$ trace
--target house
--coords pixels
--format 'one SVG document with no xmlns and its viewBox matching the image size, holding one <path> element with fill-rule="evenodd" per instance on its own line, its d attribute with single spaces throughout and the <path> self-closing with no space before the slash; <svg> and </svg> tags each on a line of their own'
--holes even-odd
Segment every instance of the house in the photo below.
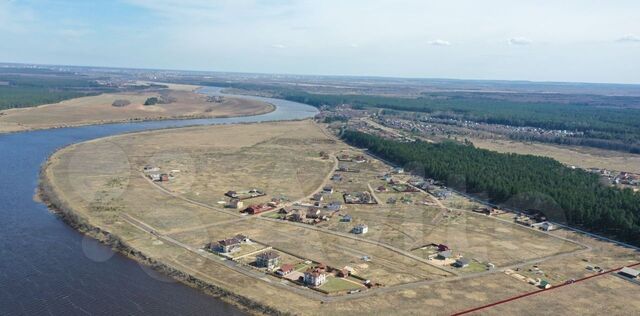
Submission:
<svg viewBox="0 0 640 316">
<path fill-rule="evenodd" d="M 338 271 L 337 276 L 343 278 L 349 277 L 350 273 L 349 271 L 345 269 L 342 269 Z"/>
<path fill-rule="evenodd" d="M 363 163 L 367 161 L 365 157 L 363 155 L 359 155 L 354 158 L 354 162 L 359 163 Z"/>
<path fill-rule="evenodd" d="M 161 175 L 158 173 L 152 173 L 147 176 L 153 181 L 161 181 Z"/>
<path fill-rule="evenodd" d="M 259 267 L 264 267 L 268 269 L 268 270 L 272 270 L 279 266 L 280 255 L 277 253 L 273 251 L 268 251 L 260 253 L 256 257 L 256 265 Z"/>
<path fill-rule="evenodd" d="M 631 279 L 636 279 L 640 275 L 640 271 L 627 267 L 623 267 L 618 273 L 620 276 Z"/>
<path fill-rule="evenodd" d="M 295 266 L 291 264 L 283 264 L 275 273 L 281 276 L 287 275 L 292 272 L 294 271 Z"/>
<path fill-rule="evenodd" d="M 332 181 L 340 181 L 342 180 L 342 176 L 339 174 L 333 174 L 331 178 Z"/>
<path fill-rule="evenodd" d="M 443 244 L 438 244 L 437 247 L 439 252 L 450 250 L 450 249 L 447 245 Z"/>
<path fill-rule="evenodd" d="M 287 215 L 291 214 L 291 213 L 293 210 L 283 207 L 278 210 L 278 214 L 282 214 L 286 216 Z"/>
<path fill-rule="evenodd" d="M 316 287 L 320 286 L 326 282 L 327 276 L 325 272 L 321 269 L 315 268 L 311 268 L 304 272 L 304 276 L 303 279 L 304 283 L 310 286 Z"/>
<path fill-rule="evenodd" d="M 308 208 L 306 215 L 307 218 L 317 218 L 319 217 L 321 213 L 320 209 L 319 209 L 315 207 L 312 207 Z"/>
<path fill-rule="evenodd" d="M 515 223 L 526 226 L 532 226 L 533 222 L 529 217 L 522 215 L 520 216 L 516 216 L 515 220 L 514 218 Z"/>
<path fill-rule="evenodd" d="M 243 210 L 243 212 L 252 215 L 256 215 L 268 210 L 272 208 L 267 205 L 263 204 L 259 204 L 257 205 L 253 205 Z"/>
<path fill-rule="evenodd" d="M 246 243 L 250 242 L 250 238 L 249 240 L 248 236 L 240 234 L 235 235 L 237 236 L 232 237 L 237 240 L 241 243 Z"/>
<path fill-rule="evenodd" d="M 297 222 L 303 222 L 306 218 L 306 212 L 305 212 L 301 210 L 297 209 L 293 211 L 292 211 L 291 215 L 289 218 L 290 221 Z"/>
<path fill-rule="evenodd" d="M 352 221 L 352 217 L 349 215 L 344 215 L 341 220 L 343 222 L 350 222 Z"/>
<path fill-rule="evenodd" d="M 339 156 L 338 155 L 337 160 L 341 161 L 350 162 L 352 161 L 352 160 L 349 155 L 345 154 L 343 154 Z"/>
<path fill-rule="evenodd" d="M 375 204 L 377 203 L 370 192 L 365 191 L 363 192 L 358 192 L 353 194 L 347 193 L 346 192 L 343 196 L 345 203 L 350 204 Z"/>
<path fill-rule="evenodd" d="M 229 253 L 234 252 L 240 250 L 241 246 L 241 241 L 238 240 L 234 238 L 230 238 L 218 241 L 217 250 L 220 252 L 225 253 Z"/>
<path fill-rule="evenodd" d="M 266 195 L 265 193 L 257 189 L 252 189 L 248 191 L 248 194 L 252 197 L 257 197 Z"/>
<path fill-rule="evenodd" d="M 534 209 L 528 209 L 523 212 L 525 214 L 532 219 L 536 223 L 547 221 L 547 217 L 546 216 L 542 211 Z"/>
<path fill-rule="evenodd" d="M 456 260 L 456 262 L 452 265 L 455 267 L 460 268 L 464 268 L 470 265 L 470 260 L 466 258 L 460 258 Z"/>
<path fill-rule="evenodd" d="M 365 224 L 359 224 L 354 227 L 353 232 L 356 234 L 366 234 L 368 231 L 368 226 Z"/>
<path fill-rule="evenodd" d="M 323 187 L 323 192 L 326 193 L 330 194 L 333 193 L 333 187 L 331 186 L 327 186 Z"/>
<path fill-rule="evenodd" d="M 341 203 L 337 201 L 333 201 L 323 207 L 328 211 L 332 212 L 339 211 L 342 207 L 342 203 Z"/>
<path fill-rule="evenodd" d="M 312 198 L 315 201 L 323 201 L 324 199 L 324 198 L 323 194 L 319 193 L 315 194 L 314 194 Z"/>
<path fill-rule="evenodd" d="M 377 189 L 378 192 L 386 192 L 387 190 L 388 189 L 384 186 L 379 186 Z"/>
<path fill-rule="evenodd" d="M 439 199 L 445 199 L 451 196 L 452 195 L 451 191 L 445 190 L 440 190 L 438 191 L 437 191 L 433 194 Z"/>
<path fill-rule="evenodd" d="M 438 252 L 437 257 L 437 259 L 444 260 L 448 259 L 452 257 L 452 251 L 450 250 L 445 250 L 447 251 L 442 251 Z"/>
<path fill-rule="evenodd" d="M 479 208 L 475 208 L 471 211 L 478 213 L 486 215 L 490 215 L 495 211 L 491 208 L 483 207 Z"/>
<path fill-rule="evenodd" d="M 402 168 L 396 167 L 398 168 L 394 168 L 393 172 L 397 174 L 402 174 L 404 173 L 404 169 Z"/>
<path fill-rule="evenodd" d="M 164 182 L 169 181 L 169 175 L 165 173 L 161 174 L 160 175 L 160 180 L 158 181 Z"/>
<path fill-rule="evenodd" d="M 143 171 L 148 173 L 149 172 L 156 172 L 160 171 L 160 168 L 154 166 L 148 165 L 146 165 L 143 169 Z"/>
<path fill-rule="evenodd" d="M 238 209 L 242 209 L 244 205 L 244 204 L 240 199 L 236 198 L 232 198 L 227 205 L 228 208 Z"/>
<path fill-rule="evenodd" d="M 546 221 L 544 222 L 532 224 L 529 226 L 538 228 L 544 231 L 550 231 L 555 229 L 556 227 L 556 226 L 549 222 Z"/>
<path fill-rule="evenodd" d="M 228 191 L 224 194 L 227 196 L 231 198 L 238 198 L 238 195 L 236 191 Z"/>
</svg>

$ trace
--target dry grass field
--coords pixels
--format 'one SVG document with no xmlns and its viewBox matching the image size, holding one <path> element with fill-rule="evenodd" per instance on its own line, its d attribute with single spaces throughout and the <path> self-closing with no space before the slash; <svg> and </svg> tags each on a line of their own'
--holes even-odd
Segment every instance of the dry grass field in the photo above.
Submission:
<svg viewBox="0 0 640 316">
<path fill-rule="evenodd" d="M 169 85 L 169 88 L 156 91 L 149 91 L 113 94 L 110 93 L 73 99 L 54 104 L 43 105 L 36 107 L 5 110 L 0 112 L 0 133 L 61 127 L 141 120 L 153 120 L 179 118 L 210 117 L 224 117 L 260 114 L 272 111 L 274 107 L 267 103 L 239 98 L 225 97 L 222 102 L 207 102 L 207 97 L 193 92 L 196 86 L 176 85 Z M 151 97 L 158 97 L 162 95 L 174 100 L 172 103 L 144 106 L 145 101 Z M 127 100 L 131 104 L 121 107 L 111 105 L 117 100 Z"/>
<path fill-rule="evenodd" d="M 333 158 L 338 154 L 359 155 L 363 153 L 327 136 L 319 126 L 310 121 L 286 122 L 181 128 L 121 135 L 73 145 L 54 154 L 45 169 L 44 176 L 61 204 L 92 224 L 120 237 L 123 242 L 146 255 L 206 282 L 278 310 L 295 314 L 346 315 L 399 314 L 426 314 L 445 315 L 535 290 L 535 286 L 506 275 L 501 269 L 508 267 L 526 275 L 534 265 L 545 272 L 542 277 L 555 284 L 594 273 L 585 268 L 588 263 L 608 269 L 640 260 L 639 252 L 565 230 L 546 233 L 515 225 L 506 217 L 499 219 L 441 206 L 441 202 L 424 192 L 376 192 L 376 188 L 384 184 L 380 177 L 392 168 L 370 157 L 367 163 L 336 163 Z M 371 191 L 380 203 L 372 205 L 347 205 L 330 219 L 314 225 L 274 219 L 271 213 L 250 216 L 218 203 L 229 199 L 223 193 L 257 188 L 266 192 L 266 196 L 245 201 L 245 206 L 284 196 L 292 202 L 311 203 L 310 196 L 326 184 L 333 185 L 334 193 L 325 195 L 325 202 L 342 201 L 343 192 Z M 356 294 L 328 295 L 284 281 L 250 265 L 255 259 L 254 250 L 264 249 L 264 245 L 282 253 L 283 263 L 299 264 L 304 270 L 304 260 L 324 263 L 334 268 L 352 267 L 356 275 L 382 285 Z M 247 246 L 235 256 L 248 255 L 234 263 L 202 248 L 206 243 L 230 237 L 242 233 L 260 244 Z M 419 247 L 430 243 L 447 244 L 455 254 L 475 260 L 469 268 L 440 267 L 426 258 L 430 252 Z M 144 177 L 143 166 L 155 166 L 174 176 L 167 182 L 152 182 Z M 578 291 L 599 291 L 598 298 L 607 299 L 606 291 L 626 291 L 607 275 L 596 288 Z M 522 301 L 526 307 L 500 306 L 503 311 L 527 313 L 546 304 L 531 297 Z M 329 180 L 337 165 L 345 165 L 360 172 L 342 172 L 342 181 Z M 358 223 L 368 224 L 369 232 L 363 235 L 351 234 L 351 229 Z M 346 281 L 332 281 L 322 289 L 348 289 Z M 610 311 L 624 310 L 623 299 L 614 298 Z M 342 214 L 354 217 L 352 222 L 339 222 Z M 495 263 L 496 269 L 485 270 L 484 263 Z M 455 205 L 471 204 L 458 196 Z M 320 151 L 330 153 L 330 159 L 320 158 Z M 396 204 L 385 203 L 391 197 L 398 199 Z M 396 177 L 402 181 L 410 177 L 405 175 Z"/>
<path fill-rule="evenodd" d="M 629 315 L 636 314 L 640 309 L 640 301 L 638 297 L 640 286 L 613 275 L 606 275 L 569 286 L 531 296 L 487 309 L 471 315 L 546 315 L 552 314 L 559 315 Z"/>
<path fill-rule="evenodd" d="M 470 139 L 476 147 L 501 152 L 536 155 L 550 157 L 568 165 L 572 165 L 583 168 L 605 168 L 605 169 L 640 173 L 640 155 L 636 155 L 628 153 L 586 147 L 572 146 L 562 146 L 550 144 L 536 143 L 537 142 L 528 143 L 506 140 L 490 139 L 478 139 L 474 138 Z"/>
</svg>

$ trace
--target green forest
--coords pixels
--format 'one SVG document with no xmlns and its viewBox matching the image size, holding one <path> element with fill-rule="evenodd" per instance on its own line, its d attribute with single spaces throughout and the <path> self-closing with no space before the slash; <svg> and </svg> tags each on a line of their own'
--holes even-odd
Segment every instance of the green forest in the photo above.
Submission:
<svg viewBox="0 0 640 316">
<path fill-rule="evenodd" d="M 579 227 L 640 246 L 640 195 L 629 189 L 621 190 L 601 183 L 598 176 L 579 169 L 569 168 L 550 158 L 529 155 L 505 154 L 477 148 L 470 144 L 463 144 L 448 142 L 434 144 L 418 141 L 411 143 L 394 141 L 355 131 L 345 131 L 342 136 L 344 140 L 355 146 L 368 148 L 370 152 L 416 173 L 442 181 L 448 186 L 488 200 L 493 203 L 521 210 L 530 209 L 542 210 L 552 220 Z"/>
<path fill-rule="evenodd" d="M 14 68 L 2 68 L 0 71 L 0 109 L 28 107 L 57 102 L 83 96 L 94 95 L 113 90 L 102 87 L 93 80 L 72 74 L 42 69 Z"/>
</svg>

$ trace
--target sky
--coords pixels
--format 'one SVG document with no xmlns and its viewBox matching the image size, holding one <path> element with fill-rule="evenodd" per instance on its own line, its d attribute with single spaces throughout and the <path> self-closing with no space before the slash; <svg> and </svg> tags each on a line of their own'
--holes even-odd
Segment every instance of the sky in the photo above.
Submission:
<svg viewBox="0 0 640 316">
<path fill-rule="evenodd" d="M 445 1 L 416 0 L 39 0 L 0 0 L 0 62 L 5 62 L 238 72 L 477 79 L 629 83 L 640 83 L 640 0 L 601 1 L 589 0 L 523 0 Z"/>
</svg>

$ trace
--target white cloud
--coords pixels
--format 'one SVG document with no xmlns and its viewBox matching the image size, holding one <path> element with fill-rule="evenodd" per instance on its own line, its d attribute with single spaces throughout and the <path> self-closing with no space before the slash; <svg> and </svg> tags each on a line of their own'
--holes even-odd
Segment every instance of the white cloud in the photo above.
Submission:
<svg viewBox="0 0 640 316">
<path fill-rule="evenodd" d="M 435 40 L 430 41 L 426 42 L 430 45 L 437 46 L 450 46 L 451 44 L 451 42 L 444 40 L 440 39 L 437 39 Z"/>
<path fill-rule="evenodd" d="M 274 48 L 282 49 L 286 48 L 286 45 L 278 43 L 274 44 L 272 44 L 271 47 Z"/>
<path fill-rule="evenodd" d="M 618 39 L 617 38 L 617 42 L 640 42 L 640 36 L 639 36 L 632 34 L 628 34 L 624 36 Z"/>
<path fill-rule="evenodd" d="M 514 37 L 508 39 L 508 43 L 511 45 L 528 45 L 532 43 L 532 40 L 529 39 L 524 37 Z"/>
</svg>

